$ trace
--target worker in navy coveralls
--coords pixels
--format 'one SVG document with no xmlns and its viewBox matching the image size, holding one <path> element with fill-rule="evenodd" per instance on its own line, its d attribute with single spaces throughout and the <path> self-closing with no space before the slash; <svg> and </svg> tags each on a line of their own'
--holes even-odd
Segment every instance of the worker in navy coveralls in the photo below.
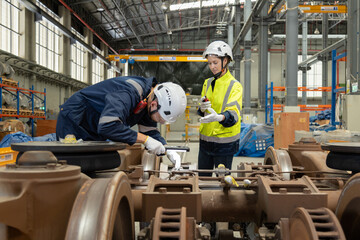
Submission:
<svg viewBox="0 0 360 240">
<path fill-rule="evenodd" d="M 146 78 L 135 76 L 123 76 L 106 80 L 82 89 L 71 96 L 60 108 L 56 129 L 57 138 L 64 138 L 68 134 L 73 134 L 78 139 L 82 139 L 85 141 L 100 141 L 109 140 L 117 142 L 122 142 L 132 145 L 135 143 L 143 143 L 148 150 L 153 153 L 159 155 L 164 154 L 166 141 L 161 136 L 157 128 L 157 123 L 173 122 L 185 111 L 186 105 L 186 98 L 184 90 L 178 85 L 170 82 L 158 84 L 154 77 Z M 179 157 L 176 152 L 170 151 L 174 156 L 167 157 L 172 161 L 170 158 Z M 137 124 L 138 126 L 138 133 L 130 128 Z"/>
</svg>

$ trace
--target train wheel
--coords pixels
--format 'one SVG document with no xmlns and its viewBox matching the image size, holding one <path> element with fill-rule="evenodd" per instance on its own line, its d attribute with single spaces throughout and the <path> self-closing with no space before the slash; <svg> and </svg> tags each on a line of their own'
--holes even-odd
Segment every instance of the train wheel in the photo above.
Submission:
<svg viewBox="0 0 360 240">
<path fill-rule="evenodd" d="M 350 178 L 345 185 L 343 190 L 339 198 L 337 206 L 335 213 L 340 222 L 341 225 L 344 231 L 345 235 L 348 240 L 356 240 L 360 239 L 360 230 L 359 232 L 360 221 L 360 173 Z"/>
<path fill-rule="evenodd" d="M 289 239 L 294 240 L 316 240 L 320 239 L 345 240 L 345 236 L 342 230 L 341 226 L 334 213 L 330 210 L 326 208 L 312 209 L 305 209 L 300 207 L 295 210 L 290 218 L 289 223 Z"/>
<path fill-rule="evenodd" d="M 134 239 L 134 213 L 132 199 L 131 188 L 125 173 L 119 171 L 113 178 L 105 179 L 92 179 L 85 182 L 79 192 L 74 204 L 70 218 L 65 239 L 70 240 L 80 240 L 85 239 L 89 240 L 94 239 L 100 240 L 113 239 L 125 240 Z"/>
<path fill-rule="evenodd" d="M 280 172 L 288 172 L 293 171 L 293 169 L 291 159 L 287 151 L 285 150 L 274 149 L 273 147 L 269 147 L 266 151 L 264 159 L 264 165 L 273 165 L 277 166 L 273 169 L 279 169 Z M 290 173 L 282 173 L 281 175 L 283 176 L 285 180 L 290 180 Z"/>
</svg>

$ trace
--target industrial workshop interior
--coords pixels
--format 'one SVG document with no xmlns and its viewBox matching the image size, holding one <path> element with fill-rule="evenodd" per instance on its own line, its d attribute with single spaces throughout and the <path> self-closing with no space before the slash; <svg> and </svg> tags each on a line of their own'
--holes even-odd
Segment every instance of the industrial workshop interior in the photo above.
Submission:
<svg viewBox="0 0 360 240">
<path fill-rule="evenodd" d="M 360 0 L 76 0 L 0 0 L 0 176 L 0 240 L 222 240 L 360 240 Z"/>
</svg>

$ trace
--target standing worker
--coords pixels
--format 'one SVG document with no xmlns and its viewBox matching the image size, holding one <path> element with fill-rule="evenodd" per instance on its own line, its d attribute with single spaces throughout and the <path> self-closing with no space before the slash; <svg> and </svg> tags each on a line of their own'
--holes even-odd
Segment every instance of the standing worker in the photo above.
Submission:
<svg viewBox="0 0 360 240">
<path fill-rule="evenodd" d="M 150 152 L 159 155 L 164 154 L 166 141 L 160 134 L 157 128 L 157 123 L 174 122 L 185 110 L 187 102 L 184 90 L 179 85 L 169 82 L 158 84 L 154 77 L 148 78 L 130 76 L 128 77 L 118 77 L 106 80 L 91 86 L 85 88 L 72 95 L 60 108 L 56 129 L 57 138 L 64 138 L 68 134 L 73 134 L 77 139 L 81 139 L 85 141 L 103 141 L 108 140 L 125 143 L 132 145 L 135 143 L 143 143 Z M 168 151 L 168 157 L 173 163 L 180 160 L 180 156 L 174 151 Z M 138 125 L 139 133 L 130 128 L 136 124 Z"/>
<path fill-rule="evenodd" d="M 201 94 L 200 106 L 197 113 L 201 116 L 200 121 L 200 145 L 198 159 L 198 169 L 213 169 L 214 165 L 224 164 L 226 168 L 231 169 L 234 154 L 238 151 L 241 127 L 241 118 L 240 114 L 242 107 L 242 99 L 243 89 L 241 84 L 233 77 L 228 69 L 229 62 L 233 60 L 232 50 L 228 44 L 222 41 L 213 41 L 205 50 L 202 56 L 208 60 L 208 65 L 214 76 L 205 80 Z M 200 173 L 199 176 L 211 176 L 211 173 Z"/>
</svg>

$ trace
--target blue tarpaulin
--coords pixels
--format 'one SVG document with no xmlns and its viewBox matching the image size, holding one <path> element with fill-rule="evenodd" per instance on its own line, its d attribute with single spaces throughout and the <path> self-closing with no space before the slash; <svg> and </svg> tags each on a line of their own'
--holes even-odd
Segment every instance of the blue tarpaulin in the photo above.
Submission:
<svg viewBox="0 0 360 240">
<path fill-rule="evenodd" d="M 38 137 L 31 137 L 22 132 L 17 132 L 15 133 L 9 134 L 4 137 L 0 143 L 0 148 L 6 147 L 10 147 L 12 143 L 17 143 L 33 141 L 56 141 L 56 135 L 57 134 L 53 133 Z"/>
<path fill-rule="evenodd" d="M 274 146 L 274 128 L 272 125 L 260 124 L 249 124 L 241 123 L 241 127 L 240 142 L 239 151 L 234 155 L 237 156 L 260 157 L 264 157 L 266 150 L 269 146 Z"/>
<path fill-rule="evenodd" d="M 321 111 L 319 112 L 317 111 L 315 116 L 311 116 L 309 120 L 311 121 L 309 122 L 315 122 L 317 120 L 321 120 L 330 119 L 331 117 L 331 110 L 327 109 L 328 110 Z"/>
</svg>

